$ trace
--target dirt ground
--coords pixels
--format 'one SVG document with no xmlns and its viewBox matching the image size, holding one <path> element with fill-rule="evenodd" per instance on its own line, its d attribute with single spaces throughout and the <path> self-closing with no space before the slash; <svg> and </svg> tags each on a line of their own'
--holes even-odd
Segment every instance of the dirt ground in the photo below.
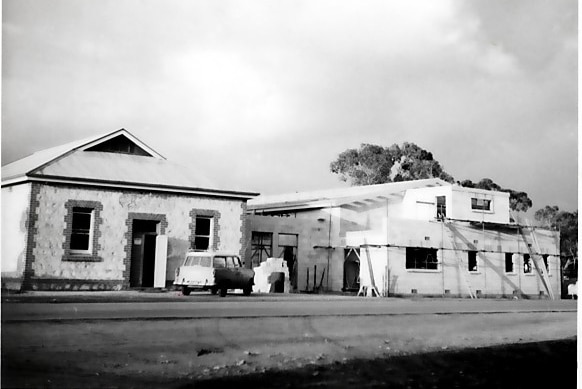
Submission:
<svg viewBox="0 0 582 389">
<path fill-rule="evenodd" d="M 328 387 L 351 388 L 392 386 L 405 388 L 526 387 L 525 383 L 559 383 L 560 388 L 574 387 L 576 375 L 576 312 L 547 312 L 537 313 L 400 315 L 388 317 L 326 317 L 217 319 L 150 321 L 99 321 L 8 323 L 2 324 L 2 387 L 46 388 L 145 388 L 150 387 L 181 388 L 242 387 L 267 388 Z"/>
</svg>

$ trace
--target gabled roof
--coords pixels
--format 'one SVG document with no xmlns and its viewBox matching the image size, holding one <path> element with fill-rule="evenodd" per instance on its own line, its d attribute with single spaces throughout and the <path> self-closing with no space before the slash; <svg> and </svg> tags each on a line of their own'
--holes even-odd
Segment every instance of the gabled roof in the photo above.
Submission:
<svg viewBox="0 0 582 389">
<path fill-rule="evenodd" d="M 250 198 L 256 196 L 256 193 L 212 189 L 212 183 L 201 174 L 169 161 L 163 156 L 124 129 L 40 151 L 2 167 L 2 187 L 30 181 L 56 182 L 149 190 L 202 194 L 225 197 Z"/>
<path fill-rule="evenodd" d="M 408 189 L 412 189 L 428 187 L 451 186 L 451 184 L 438 178 L 420 180 L 396 182 L 384 184 L 338 188 L 315 191 L 301 192 L 273 195 L 263 195 L 248 201 L 247 208 L 250 211 L 277 211 L 320 208 L 332 206 L 339 206 L 360 201 L 375 201 L 401 195 Z"/>
</svg>

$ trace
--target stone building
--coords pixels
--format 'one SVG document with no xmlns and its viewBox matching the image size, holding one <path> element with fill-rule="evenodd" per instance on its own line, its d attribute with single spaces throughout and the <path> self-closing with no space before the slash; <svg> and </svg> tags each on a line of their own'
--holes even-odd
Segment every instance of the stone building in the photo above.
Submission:
<svg viewBox="0 0 582 389">
<path fill-rule="evenodd" d="M 310 291 L 315 290 L 363 292 L 364 288 L 377 290 L 379 295 L 390 296 L 424 295 L 428 296 L 487 297 L 516 296 L 537 297 L 560 296 L 559 232 L 519 225 L 511 218 L 508 193 L 460 187 L 438 179 L 423 180 L 269 196 L 259 196 L 249 201 L 247 225 L 251 243 L 247 248 L 247 258 L 255 266 L 270 256 L 284 258 L 287 262 L 294 291 Z"/>
<path fill-rule="evenodd" d="M 164 287 L 173 280 L 175 270 L 188 249 L 211 249 L 235 252 L 245 256 L 245 217 L 247 200 L 257 194 L 247 192 L 211 189 L 207 182 L 190 170 L 171 162 L 127 131 L 121 130 L 41 151 L 2 167 L 2 287 L 11 289 L 114 290 L 131 287 Z"/>
</svg>

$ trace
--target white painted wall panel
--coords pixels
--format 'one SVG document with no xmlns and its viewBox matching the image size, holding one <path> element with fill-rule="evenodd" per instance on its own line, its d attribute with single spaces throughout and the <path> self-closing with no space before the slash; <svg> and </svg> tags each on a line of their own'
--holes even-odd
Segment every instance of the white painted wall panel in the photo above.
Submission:
<svg viewBox="0 0 582 389">
<path fill-rule="evenodd" d="M 22 184 L 1 189 L 2 197 L 1 206 L 2 214 L 1 219 L 2 223 L 1 228 L 2 237 L 1 262 L 1 266 L 2 276 L 17 277 L 22 275 L 25 260 L 27 239 L 28 235 L 27 230 L 31 188 L 31 184 Z"/>
</svg>

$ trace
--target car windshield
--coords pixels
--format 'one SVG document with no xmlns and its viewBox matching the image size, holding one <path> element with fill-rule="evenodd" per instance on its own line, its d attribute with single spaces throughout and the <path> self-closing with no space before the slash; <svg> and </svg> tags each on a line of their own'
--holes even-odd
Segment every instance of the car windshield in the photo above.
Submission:
<svg viewBox="0 0 582 389">
<path fill-rule="evenodd" d="M 199 257 L 191 256 L 186 259 L 184 266 L 197 266 L 210 267 L 210 263 L 211 263 L 210 257 Z"/>
<path fill-rule="evenodd" d="M 211 265 L 211 258 L 209 257 L 200 257 L 200 266 L 206 267 L 210 267 Z"/>
</svg>

